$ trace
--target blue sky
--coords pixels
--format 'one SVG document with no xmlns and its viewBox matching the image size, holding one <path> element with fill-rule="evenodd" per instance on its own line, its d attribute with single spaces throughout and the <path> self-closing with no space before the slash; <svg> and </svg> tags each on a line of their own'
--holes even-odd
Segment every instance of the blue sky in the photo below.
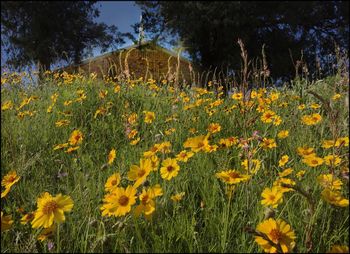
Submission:
<svg viewBox="0 0 350 254">
<path fill-rule="evenodd" d="M 113 25 L 117 26 L 119 31 L 124 33 L 129 32 L 134 33 L 133 29 L 130 25 L 134 24 L 140 20 L 141 10 L 135 3 L 134 1 L 98 1 L 95 6 L 100 10 L 100 16 L 94 21 L 106 23 L 108 25 Z M 132 44 L 133 42 L 125 37 L 125 44 L 120 47 L 125 47 Z M 96 56 L 101 54 L 99 49 L 95 49 L 93 52 L 93 55 Z"/>
<path fill-rule="evenodd" d="M 107 23 L 105 24 L 109 25 L 117 25 L 119 32 L 133 32 L 131 25 L 137 22 L 139 22 L 141 13 L 141 9 L 132 1 L 101 1 L 96 4 L 100 11 L 100 16 L 95 21 Z M 133 42 L 125 39 L 126 43 L 125 47 Z"/>
</svg>

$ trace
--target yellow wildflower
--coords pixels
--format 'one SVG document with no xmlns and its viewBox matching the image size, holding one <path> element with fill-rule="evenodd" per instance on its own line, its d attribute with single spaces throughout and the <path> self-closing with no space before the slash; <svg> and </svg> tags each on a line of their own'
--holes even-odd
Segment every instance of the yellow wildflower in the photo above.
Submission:
<svg viewBox="0 0 350 254">
<path fill-rule="evenodd" d="M 176 159 L 175 159 L 167 158 L 169 159 L 165 159 L 162 163 L 162 166 L 160 170 L 161 176 L 164 179 L 169 180 L 177 175 L 180 169 L 179 165 L 177 163 Z"/>
<path fill-rule="evenodd" d="M 230 184 L 236 184 L 242 182 L 247 181 L 251 178 L 250 177 L 249 175 L 242 174 L 239 172 L 235 170 L 230 170 L 229 168 L 229 170 L 218 172 L 220 173 L 216 173 L 216 177 L 220 179 L 224 182 Z"/>
<path fill-rule="evenodd" d="M 65 220 L 64 212 L 68 212 L 72 210 L 74 204 L 72 199 L 68 196 L 63 196 L 59 194 L 54 197 L 47 192 L 45 192 L 38 198 L 37 203 L 37 209 L 33 220 L 31 223 L 33 228 L 37 228 L 42 227 L 47 228 L 53 225 L 54 221 L 56 223 L 64 222 Z"/>
<path fill-rule="evenodd" d="M 296 237 L 294 232 L 291 228 L 289 224 L 280 219 L 276 220 L 272 218 L 269 219 L 262 222 L 257 226 L 257 230 L 262 233 L 270 240 L 275 244 L 280 246 L 283 252 L 284 253 L 291 252 L 295 246 L 295 241 Z M 270 244 L 270 242 L 259 236 L 255 236 L 255 242 L 261 246 L 265 252 L 274 253 L 278 250 Z"/>
</svg>

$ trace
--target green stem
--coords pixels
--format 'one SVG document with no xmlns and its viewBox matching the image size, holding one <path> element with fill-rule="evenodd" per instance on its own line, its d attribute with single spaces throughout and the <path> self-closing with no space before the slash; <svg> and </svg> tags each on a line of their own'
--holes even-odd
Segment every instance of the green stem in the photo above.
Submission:
<svg viewBox="0 0 350 254">
<path fill-rule="evenodd" d="M 57 241 L 56 239 L 57 243 L 56 242 L 57 245 L 57 253 L 61 252 L 60 251 L 60 226 L 61 225 L 57 224 Z"/>
<path fill-rule="evenodd" d="M 224 225 L 223 234 L 221 241 L 221 244 L 222 252 L 225 252 L 225 248 L 227 236 L 227 231 L 229 222 L 228 222 L 230 210 L 231 199 L 232 197 L 230 194 L 229 199 L 229 200 L 226 207 L 226 211 L 223 214 L 223 221 Z"/>
<path fill-rule="evenodd" d="M 144 242 L 144 238 L 143 240 L 139 230 L 136 220 L 136 219 L 132 214 L 133 220 L 133 221 L 136 233 L 139 241 L 142 245 L 143 251 L 146 251 L 145 243 Z"/>
</svg>

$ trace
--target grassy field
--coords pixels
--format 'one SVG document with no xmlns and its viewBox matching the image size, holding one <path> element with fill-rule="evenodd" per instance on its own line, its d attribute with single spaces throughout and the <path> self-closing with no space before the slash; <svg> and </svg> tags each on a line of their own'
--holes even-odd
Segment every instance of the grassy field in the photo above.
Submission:
<svg viewBox="0 0 350 254">
<path fill-rule="evenodd" d="M 336 76 L 310 83 L 296 80 L 291 88 L 256 88 L 245 98 L 239 92 L 225 97 L 220 89 L 212 86 L 207 89 L 191 88 L 177 89 L 165 82 L 134 80 L 117 83 L 72 75 L 49 76 L 41 87 L 23 87 L 20 76 L 5 73 L 2 77 L 1 96 L 1 175 L 2 179 L 1 218 L 1 252 L 8 252 L 264 252 L 309 252 L 348 251 L 349 237 L 349 177 L 349 138 L 348 78 Z"/>
</svg>

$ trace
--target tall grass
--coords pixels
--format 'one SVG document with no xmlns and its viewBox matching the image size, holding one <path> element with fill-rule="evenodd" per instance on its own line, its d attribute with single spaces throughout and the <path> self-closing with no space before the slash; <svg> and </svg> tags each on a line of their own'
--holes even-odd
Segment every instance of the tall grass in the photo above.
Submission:
<svg viewBox="0 0 350 254">
<path fill-rule="evenodd" d="M 48 252 L 48 243 L 54 244 L 50 251 L 73 252 L 262 252 L 261 248 L 254 242 L 254 236 L 245 229 L 254 228 L 265 218 L 266 209 L 261 203 L 261 194 L 265 187 L 271 187 L 281 171 L 278 162 L 282 155 L 288 154 L 289 162 L 285 168 L 291 167 L 294 171 L 290 178 L 295 180 L 298 186 L 307 192 L 314 202 L 314 212 L 310 214 L 310 203 L 299 191 L 284 193 L 284 202 L 274 209 L 275 218 L 281 218 L 289 224 L 297 236 L 295 252 L 327 252 L 333 244 L 349 245 L 349 208 L 333 206 L 321 198 L 322 187 L 317 181 L 317 176 L 331 172 L 329 166 L 323 165 L 313 168 L 306 165 L 296 151 L 297 147 L 308 146 L 314 148 L 319 158 L 335 152 L 321 147 L 323 140 L 349 136 L 348 107 L 344 106 L 348 97 L 348 85 L 344 77 L 336 76 L 310 84 L 300 80 L 291 88 L 285 87 L 281 90 L 270 89 L 262 96 L 266 97 L 277 91 L 280 97 L 269 106 L 284 120 L 277 126 L 260 121 L 261 113 L 256 110 L 257 99 L 250 99 L 255 103 L 250 111 L 239 101 L 225 97 L 215 90 L 200 95 L 203 90 L 188 89 L 178 90 L 167 84 L 157 84 L 153 81 L 134 80 L 115 83 L 85 77 L 55 78 L 49 75 L 41 88 L 23 88 L 20 83 L 14 84 L 9 77 L 1 89 L 1 104 L 10 101 L 14 104 L 13 109 L 3 110 L 1 116 L 1 178 L 11 170 L 15 170 L 21 177 L 1 203 L 1 209 L 6 215 L 11 214 L 14 222 L 10 230 L 1 233 L 1 252 Z M 261 137 L 275 138 L 277 148 L 264 150 L 252 141 L 249 145 L 250 152 L 256 149 L 253 158 L 261 161 L 261 169 L 246 182 L 237 184 L 231 196 L 227 195 L 227 186 L 214 175 L 222 170 L 235 169 L 245 173 L 241 164 L 248 154 L 238 144 L 212 152 L 197 152 L 187 163 L 179 162 L 180 170 L 178 176 L 168 181 L 162 179 L 158 170 L 146 178 L 150 185 L 160 184 L 164 194 L 156 200 L 156 210 L 150 221 L 142 217 L 136 218 L 130 213 L 121 217 L 102 217 L 100 209 L 105 192 L 104 186 L 108 177 L 118 171 L 122 176 L 121 186 L 125 187 L 133 183 L 126 178 L 131 165 L 139 163 L 139 158 L 156 143 L 171 141 L 171 153 L 158 155 L 161 161 L 184 150 L 183 144 L 187 138 L 206 134 L 210 123 L 220 123 L 221 131 L 210 136 L 210 144 L 218 144 L 220 139 L 233 136 L 247 140 L 256 130 Z M 23 208 L 25 212 L 35 211 L 37 199 L 45 190 L 54 195 L 60 193 L 70 196 L 74 202 L 73 210 L 66 214 L 66 219 L 55 233 L 43 242 L 36 239 L 41 230 L 33 229 L 30 224 L 20 225 L 21 214 L 17 208 Z M 81 130 L 85 137 L 79 150 L 69 154 L 61 150 L 52 150 L 55 145 L 66 142 L 75 128 Z M 343 182 L 342 195 L 348 198 L 348 147 L 341 147 L 342 165 L 335 168 L 334 174 Z M 136 129 L 141 140 L 137 145 L 131 145 L 127 135 L 127 117 L 136 112 L 138 116 Z M 323 116 L 320 124 L 310 126 L 301 123 L 301 116 L 317 112 Z M 64 102 L 78 98 L 76 90 L 83 89 L 87 99 L 64 106 Z M 146 124 L 143 120 L 145 110 L 155 112 L 156 118 L 152 124 Z M 331 104 L 332 112 L 337 112 L 336 118 L 331 118 L 331 112 L 320 100 L 307 91 L 312 91 Z M 117 149 L 116 158 L 112 165 L 106 164 L 108 153 L 113 148 Z M 25 97 L 39 96 L 20 110 L 16 109 Z M 185 191 L 183 199 L 178 202 L 171 201 L 170 196 Z M 96 110 L 102 106 L 106 108 L 111 103 L 106 114 L 94 117 Z M 70 119 L 70 125 L 56 128 L 55 123 L 62 119 Z M 46 112 L 52 103 L 51 96 L 55 93 L 59 94 L 51 113 Z M 306 235 L 312 223 L 312 248 L 307 243 Z M 276 135 L 282 130 L 289 130 L 289 137 L 280 140 Z M 183 108 L 198 101 L 203 98 L 203 103 L 187 110 Z M 18 113 L 27 110 L 36 113 L 19 118 Z M 306 174 L 299 180 L 295 174 L 302 169 Z M 223 103 L 217 106 L 209 104 L 223 98 Z M 340 93 L 340 100 L 331 100 L 334 93 Z M 60 112 L 71 110 L 72 115 L 64 117 Z M 100 91 L 109 91 L 104 98 L 99 97 Z M 320 104 L 321 108 L 315 109 L 310 107 L 314 103 Z M 296 108 L 301 104 L 307 105 L 303 111 Z M 331 130 L 332 123 L 337 126 L 335 132 Z M 120 85 L 120 91 L 115 92 L 115 85 Z M 175 132 L 166 134 L 171 127 Z M 173 116 L 175 120 L 165 121 Z M 190 131 L 195 127 L 196 133 Z"/>
</svg>

